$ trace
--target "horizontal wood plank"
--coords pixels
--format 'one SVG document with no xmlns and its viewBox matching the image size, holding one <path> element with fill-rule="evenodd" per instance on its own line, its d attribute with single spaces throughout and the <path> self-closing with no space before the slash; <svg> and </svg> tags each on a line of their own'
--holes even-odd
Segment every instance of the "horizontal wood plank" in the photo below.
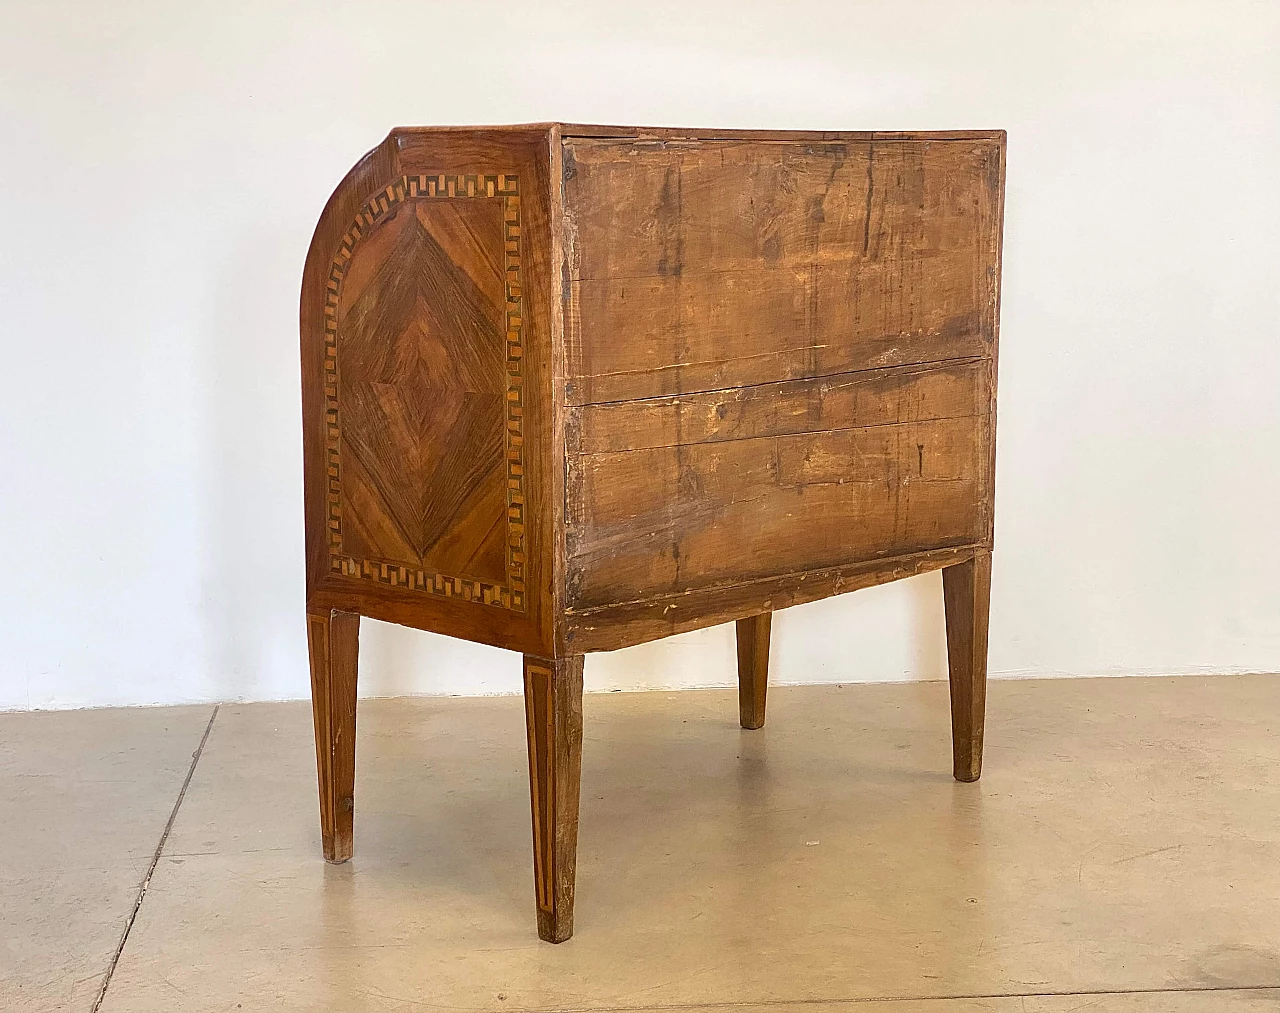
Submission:
<svg viewBox="0 0 1280 1013">
<path fill-rule="evenodd" d="M 800 604 L 924 573 L 965 561 L 975 553 L 974 546 L 959 546 L 915 554 L 853 563 L 827 569 L 785 574 L 743 583 L 728 583 L 640 601 L 568 612 L 566 642 L 572 651 L 592 652 L 613 650 Z"/>
<path fill-rule="evenodd" d="M 794 142 L 601 140 L 600 139 L 565 141 L 562 297 L 565 302 L 566 403 L 577 405 L 818 376 L 859 369 L 987 354 L 994 342 L 998 249 L 1000 148 L 995 140 Z"/>
<path fill-rule="evenodd" d="M 810 143 L 823 143 L 857 141 L 891 141 L 898 140 L 921 141 L 980 140 L 1004 143 L 1007 131 L 1000 129 L 909 131 L 793 130 L 635 126 L 558 123 L 558 127 L 563 138 L 661 139 L 671 141 L 704 140 L 748 140 L 760 143 L 802 141 Z M 419 130 L 435 130 L 452 128 L 411 128 Z"/>
<path fill-rule="evenodd" d="M 570 609 L 628 602 L 732 580 L 739 581 L 980 541 L 985 537 L 986 415 L 585 455 L 568 458 L 566 536 Z"/>
<path fill-rule="evenodd" d="M 979 359 L 840 374 L 827 377 L 787 381 L 668 397 L 595 404 L 569 409 L 570 444 L 580 453 L 592 454 L 714 442 L 983 415 L 990 411 L 990 361 Z"/>
</svg>

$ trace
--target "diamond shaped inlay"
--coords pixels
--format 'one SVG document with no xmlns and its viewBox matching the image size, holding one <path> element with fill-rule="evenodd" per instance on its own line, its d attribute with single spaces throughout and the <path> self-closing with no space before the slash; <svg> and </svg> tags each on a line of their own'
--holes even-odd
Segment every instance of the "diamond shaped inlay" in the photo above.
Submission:
<svg viewBox="0 0 1280 1013">
<path fill-rule="evenodd" d="M 337 573 L 524 610 L 524 569 L 519 201 L 515 176 L 490 177 L 408 177 L 371 198 L 335 257 L 327 331 L 330 456 L 330 538 L 332 569 Z"/>
</svg>

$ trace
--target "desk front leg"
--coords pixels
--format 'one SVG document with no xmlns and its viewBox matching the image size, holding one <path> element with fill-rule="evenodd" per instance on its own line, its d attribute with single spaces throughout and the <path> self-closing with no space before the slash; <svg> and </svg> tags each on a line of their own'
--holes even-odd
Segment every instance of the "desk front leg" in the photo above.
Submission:
<svg viewBox="0 0 1280 1013">
<path fill-rule="evenodd" d="M 581 765 L 583 665 L 582 655 L 553 660 L 524 655 L 524 692 L 529 759 L 538 931 L 541 938 L 556 944 L 572 936 Z"/>
<path fill-rule="evenodd" d="M 316 744 L 322 839 L 324 856 L 330 863 L 342 863 L 352 858 L 355 762 L 355 740 L 359 615 L 336 611 L 326 611 L 307 614 L 314 728 Z"/>
</svg>

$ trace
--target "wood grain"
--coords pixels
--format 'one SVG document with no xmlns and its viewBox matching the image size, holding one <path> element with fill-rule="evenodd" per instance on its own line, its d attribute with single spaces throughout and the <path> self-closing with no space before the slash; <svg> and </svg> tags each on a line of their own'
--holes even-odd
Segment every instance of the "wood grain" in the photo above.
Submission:
<svg viewBox="0 0 1280 1013">
<path fill-rule="evenodd" d="M 736 637 L 739 689 L 740 723 L 744 729 L 760 729 L 765 721 L 770 641 L 771 613 L 767 613 L 736 620 Z"/>
<path fill-rule="evenodd" d="M 535 887 L 539 936 L 552 943 L 564 942 L 572 935 L 579 803 L 582 736 L 582 687 L 583 657 L 579 655 L 559 660 L 524 656 L 524 686 L 533 826 Z"/>
<path fill-rule="evenodd" d="M 573 404 L 614 401 L 825 375 L 890 365 L 988 354 L 994 340 L 997 291 L 994 268 L 998 252 L 1000 147 L 992 141 L 898 141 L 801 144 L 764 141 L 637 142 L 622 140 L 568 140 L 564 145 L 567 399 Z"/>
<path fill-rule="evenodd" d="M 546 124 L 558 128 L 565 138 L 603 138 L 645 141 L 697 141 L 720 140 L 757 141 L 792 141 L 810 143 L 890 141 L 935 142 L 946 141 L 986 141 L 1003 144 L 1006 138 L 1006 130 L 879 131 L 853 130 L 794 130 L 687 127 L 677 126 L 635 126 L 571 123 Z M 409 130 L 429 132 L 452 128 L 418 127 Z"/>
<path fill-rule="evenodd" d="M 982 764 L 987 672 L 987 653 L 991 574 L 991 553 L 983 551 L 963 563 L 945 568 L 943 574 L 952 715 L 954 776 L 958 780 L 971 783 L 980 777 Z"/>
<path fill-rule="evenodd" d="M 654 629 L 645 602 L 678 603 L 686 623 L 700 592 L 991 541 L 995 378 L 1004 141 L 1002 135 L 805 137 L 615 136 L 605 133 L 562 141 L 560 228 L 565 419 L 565 643 L 613 642 L 581 620 L 617 616 L 627 630 Z"/>
<path fill-rule="evenodd" d="M 543 654 L 553 652 L 557 612 L 549 578 L 555 570 L 552 509 L 561 475 L 552 464 L 552 368 L 550 238 L 550 133 L 545 127 L 436 130 L 398 129 L 356 166 L 335 191 L 317 226 L 304 271 L 301 309 L 308 603 L 390 617 L 416 627 Z"/>
<path fill-rule="evenodd" d="M 873 558 L 973 543 L 984 537 L 985 472 L 981 426 L 973 419 L 959 418 L 581 456 L 569 461 L 569 514 L 566 519 L 569 595 L 572 609 L 628 602 L 732 580 L 747 580 Z"/>
<path fill-rule="evenodd" d="M 571 408 L 568 414 L 572 446 L 579 454 L 595 454 L 856 428 L 897 423 L 980 417 L 990 412 L 990 364 L 984 359 L 969 359 L 951 363 L 923 364 L 740 387 L 670 397 L 639 399 Z"/>
<path fill-rule="evenodd" d="M 307 620 L 323 853 L 328 862 L 341 863 L 351 859 L 353 852 L 353 832 L 358 644 L 360 616 L 351 613 L 334 611 L 326 613 L 308 613 Z"/>
<path fill-rule="evenodd" d="M 460 577 L 498 588 L 507 583 L 506 371 L 504 232 L 503 202 L 497 198 L 408 197 L 393 205 L 352 253 L 336 301 L 335 411 L 342 448 L 336 494 L 335 548 L 339 554 L 386 562 L 450 579 Z"/>
<path fill-rule="evenodd" d="M 608 651 L 735 620 L 768 611 L 774 611 L 939 569 L 970 558 L 978 547 L 970 545 L 926 551 L 922 553 L 848 563 L 824 569 L 793 572 L 750 581 L 732 581 L 688 591 L 656 596 L 643 601 L 620 603 L 566 612 L 566 642 L 570 649 L 583 652 Z"/>
</svg>

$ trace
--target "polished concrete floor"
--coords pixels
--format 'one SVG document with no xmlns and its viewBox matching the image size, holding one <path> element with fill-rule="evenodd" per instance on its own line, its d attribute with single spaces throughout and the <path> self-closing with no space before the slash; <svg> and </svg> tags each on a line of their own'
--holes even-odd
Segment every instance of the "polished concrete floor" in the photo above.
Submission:
<svg viewBox="0 0 1280 1013">
<path fill-rule="evenodd" d="M 360 705 L 355 861 L 336 868 L 320 859 L 309 708 L 303 703 L 0 715 L 0 1012 L 60 1010 L 147 1011 L 454 1011 L 732 1009 L 733 1013 L 1063 1013 L 1080 1009 L 1133 1013 L 1280 1010 L 1280 676 L 995 682 L 990 689 L 986 773 L 977 785 L 951 781 L 945 684 L 774 688 L 765 730 L 740 731 L 734 694 L 722 691 L 595 695 L 587 697 L 576 937 L 556 948 L 536 938 L 522 706 L 516 698 L 379 700 Z"/>
</svg>

